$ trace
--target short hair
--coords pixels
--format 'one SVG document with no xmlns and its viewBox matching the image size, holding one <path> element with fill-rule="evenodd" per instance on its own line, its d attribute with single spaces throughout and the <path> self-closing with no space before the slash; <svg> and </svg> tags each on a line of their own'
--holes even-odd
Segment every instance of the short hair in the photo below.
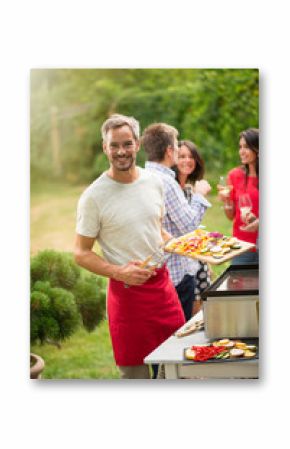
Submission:
<svg viewBox="0 0 290 449">
<path fill-rule="evenodd" d="M 163 123 L 154 123 L 149 126 L 145 129 L 141 139 L 142 144 L 146 153 L 147 153 L 149 161 L 156 161 L 158 162 L 163 160 L 165 155 L 166 150 L 168 146 L 174 147 L 175 142 L 174 141 L 178 136 L 178 132 L 176 128 L 167 124 Z"/>
<path fill-rule="evenodd" d="M 107 135 L 109 130 L 111 129 L 115 129 L 127 125 L 131 130 L 135 139 L 139 141 L 140 133 L 140 129 L 139 122 L 133 117 L 129 117 L 124 115 L 118 114 L 113 114 L 104 122 L 101 128 L 102 137 L 103 141 L 106 141 Z"/>
</svg>

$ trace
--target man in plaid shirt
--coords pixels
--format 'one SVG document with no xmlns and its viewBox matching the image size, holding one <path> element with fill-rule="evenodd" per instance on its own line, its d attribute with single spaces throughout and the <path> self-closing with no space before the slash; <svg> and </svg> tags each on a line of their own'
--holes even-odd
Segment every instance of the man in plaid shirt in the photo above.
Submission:
<svg viewBox="0 0 290 449">
<path fill-rule="evenodd" d="M 207 208 L 211 207 L 210 203 L 203 197 L 212 189 L 206 180 L 202 180 L 197 183 L 196 190 L 191 199 L 189 204 L 185 198 L 184 193 L 175 179 L 175 172 L 170 168 L 177 164 L 178 152 L 178 131 L 170 125 L 159 123 L 151 125 L 145 129 L 142 138 L 142 144 L 148 156 L 148 161 L 145 165 L 146 170 L 150 170 L 159 176 L 163 181 L 165 196 L 165 203 L 166 213 L 164 219 L 163 226 L 174 238 L 192 231 L 198 227 Z M 192 315 L 192 305 L 194 298 L 194 276 L 198 270 L 199 266 L 197 261 L 178 255 L 172 254 L 167 263 L 168 268 L 183 308 L 186 320 L 190 319 Z"/>
</svg>

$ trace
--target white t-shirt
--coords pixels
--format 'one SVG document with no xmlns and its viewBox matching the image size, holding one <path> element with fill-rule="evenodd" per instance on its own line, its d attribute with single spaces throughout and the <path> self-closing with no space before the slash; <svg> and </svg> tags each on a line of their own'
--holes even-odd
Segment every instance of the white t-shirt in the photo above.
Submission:
<svg viewBox="0 0 290 449">
<path fill-rule="evenodd" d="M 161 224 L 164 213 L 164 199 L 162 182 L 156 175 L 138 167 L 139 177 L 133 183 L 121 183 L 113 180 L 105 172 L 87 188 L 81 196 L 78 205 L 76 230 L 78 234 L 96 239 L 100 245 L 105 259 L 112 264 L 122 265 L 134 260 L 143 260 L 157 250 L 162 241 L 161 232 Z"/>
</svg>

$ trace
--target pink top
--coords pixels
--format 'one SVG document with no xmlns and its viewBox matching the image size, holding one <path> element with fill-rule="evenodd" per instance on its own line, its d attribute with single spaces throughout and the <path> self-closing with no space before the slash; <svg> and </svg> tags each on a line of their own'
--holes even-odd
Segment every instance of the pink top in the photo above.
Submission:
<svg viewBox="0 0 290 449">
<path fill-rule="evenodd" d="M 247 186 L 245 183 L 246 177 L 245 171 L 239 167 L 233 169 L 229 172 L 227 180 L 229 184 L 233 186 L 231 193 L 231 199 L 234 203 L 235 209 L 235 216 L 233 220 L 233 235 L 239 239 L 244 241 L 256 244 L 258 232 L 251 232 L 241 231 L 240 226 L 246 225 L 242 222 L 241 218 L 239 206 L 238 199 L 241 194 L 248 193 L 251 199 L 252 203 L 252 211 L 255 216 L 259 217 L 259 199 L 258 178 L 255 176 L 248 176 Z"/>
</svg>

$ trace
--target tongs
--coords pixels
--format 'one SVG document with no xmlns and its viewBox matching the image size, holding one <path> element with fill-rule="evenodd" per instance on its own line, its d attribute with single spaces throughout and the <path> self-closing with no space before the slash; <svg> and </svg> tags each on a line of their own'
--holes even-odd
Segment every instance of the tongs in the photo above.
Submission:
<svg viewBox="0 0 290 449">
<path fill-rule="evenodd" d="M 188 325 L 177 331 L 176 330 L 175 336 L 180 338 L 191 334 L 195 332 L 200 331 L 204 329 L 204 321 L 202 320 L 198 320 Z"/>
<path fill-rule="evenodd" d="M 171 256 L 172 254 L 165 255 L 163 250 L 165 247 L 172 239 L 168 239 L 168 240 L 160 245 L 156 251 L 155 251 L 151 254 L 145 259 L 142 262 L 139 266 L 140 268 L 161 268 Z M 152 260 L 154 257 L 154 263 L 155 264 L 150 267 L 149 264 Z M 128 284 L 124 284 L 125 289 L 126 288 L 130 288 Z"/>
<path fill-rule="evenodd" d="M 174 239 L 174 237 L 172 237 L 161 244 L 156 251 L 155 251 L 144 260 L 140 265 L 141 268 L 146 268 L 149 266 L 149 262 L 154 258 L 154 262 L 156 262 L 153 266 L 157 268 L 161 268 L 172 255 L 173 254 L 169 254 L 165 255 L 164 250 L 163 252 L 164 249 L 170 241 Z"/>
</svg>

